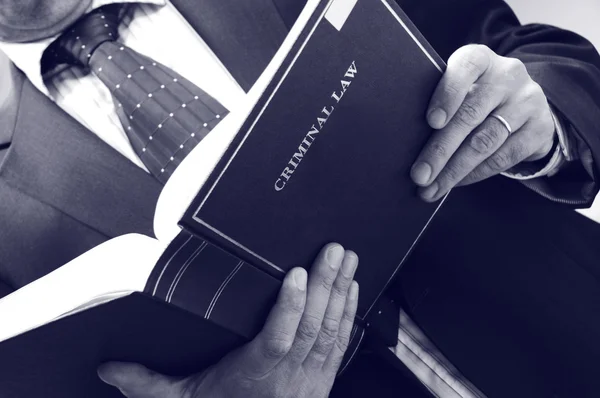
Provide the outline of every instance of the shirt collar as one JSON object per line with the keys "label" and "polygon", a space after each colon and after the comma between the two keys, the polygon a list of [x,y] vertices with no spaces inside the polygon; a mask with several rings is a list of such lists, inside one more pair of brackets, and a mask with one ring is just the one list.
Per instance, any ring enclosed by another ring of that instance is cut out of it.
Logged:
{"label": "shirt collar", "polygon": [[[49,96],[41,71],[41,60],[45,51],[50,45],[59,35],[58,35],[38,41],[26,43],[16,43],[0,42],[0,51],[4,52],[11,60],[28,78],[36,88]],[[118,3],[143,3],[164,6],[168,0],[93,0],[87,12],[90,12],[100,7],[111,4]]]}

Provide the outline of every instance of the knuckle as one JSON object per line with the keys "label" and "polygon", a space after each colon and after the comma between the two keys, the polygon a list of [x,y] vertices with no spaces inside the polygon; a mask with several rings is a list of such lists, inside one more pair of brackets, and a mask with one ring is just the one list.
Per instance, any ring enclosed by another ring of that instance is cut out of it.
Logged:
{"label": "knuckle", "polygon": [[298,316],[302,314],[304,310],[304,306],[303,301],[299,299],[294,301],[288,306],[284,309],[289,315]]}
{"label": "knuckle", "polygon": [[502,172],[510,167],[510,157],[504,152],[497,152],[488,159],[488,163],[491,169],[495,172]]}
{"label": "knuckle", "polygon": [[438,181],[442,187],[450,184],[450,185],[460,180],[461,174],[462,174],[458,165],[448,164],[444,169],[443,174],[438,180]]}
{"label": "knuckle", "polygon": [[466,46],[465,47],[464,55],[461,58],[461,67],[465,69],[470,72],[474,72],[476,73],[481,72],[487,69],[489,65],[489,60],[491,51],[488,46],[475,44]]}
{"label": "knuckle", "polygon": [[313,355],[317,356],[322,362],[328,357],[332,350],[335,345],[335,339],[330,339],[323,336],[318,339],[316,343],[311,350]]}
{"label": "knuckle", "polygon": [[315,318],[301,322],[297,330],[297,335],[299,339],[306,341],[312,341],[317,338],[320,330],[320,325]]}
{"label": "knuckle", "polygon": [[469,91],[469,97],[475,98],[477,102],[482,104],[490,98],[494,98],[495,94],[498,90],[498,87],[496,83],[488,82],[475,82],[471,87]]}
{"label": "knuckle", "polygon": [[488,163],[491,169],[496,172],[502,172],[517,164],[519,161],[519,157],[520,149],[514,149],[509,151],[499,151],[497,152],[489,158]]}
{"label": "knuckle", "polygon": [[486,172],[480,168],[477,168],[472,171],[462,180],[461,181],[462,184],[469,185],[475,182],[480,181],[486,178]]}
{"label": "knuckle", "polygon": [[339,321],[335,319],[330,317],[326,317],[323,322],[321,330],[321,334],[322,334],[325,340],[330,340],[332,341],[336,339],[339,333],[340,325]]}
{"label": "knuckle", "polygon": [[319,341],[313,346],[311,350],[311,354],[315,357],[321,362],[324,362],[329,355],[332,349],[335,345],[335,343],[332,339],[327,341]]}
{"label": "knuckle", "polygon": [[489,58],[490,54],[494,53],[492,49],[488,46],[483,44],[471,44],[470,47],[472,47],[474,52],[478,53],[480,57],[485,57],[486,59]]}
{"label": "knuckle", "polygon": [[532,80],[524,87],[522,95],[524,102],[530,102],[539,105],[546,103],[546,99],[545,94],[542,88],[539,84]]}
{"label": "knuckle", "polygon": [[464,126],[468,127],[472,127],[479,123],[483,116],[482,107],[478,104],[474,102],[470,101],[465,101],[460,107],[456,114],[457,122]]}
{"label": "knuckle", "polygon": [[291,350],[293,342],[289,339],[285,338],[271,338],[267,340],[266,344],[264,344],[262,352],[265,357],[269,359],[276,359],[281,358],[287,354]]}
{"label": "knuckle", "polygon": [[543,89],[540,84],[533,80],[531,80],[529,86],[535,96],[540,98],[546,101],[546,98],[545,93]]}
{"label": "knuckle", "polygon": [[461,59],[460,66],[462,69],[469,73],[474,73],[472,74],[478,73],[481,68],[481,66],[473,55],[474,54],[470,54]]}
{"label": "knuckle", "polygon": [[348,292],[349,285],[351,284],[352,280],[344,275],[340,274],[341,277],[340,280],[335,283],[332,289],[332,294],[330,300],[343,299],[347,296]]}
{"label": "knuckle", "polygon": [[524,63],[520,60],[515,58],[505,58],[505,62],[504,62],[506,70],[506,72],[510,75],[514,77],[517,77],[528,73]]}
{"label": "knuckle", "polygon": [[443,91],[443,95],[447,102],[455,98],[459,97],[461,90],[459,86],[458,87],[456,82],[454,82],[448,81],[444,86]]}
{"label": "knuckle", "polygon": [[338,275],[334,275],[329,274],[322,276],[320,279],[321,287],[327,291],[331,290],[337,276]]}
{"label": "knuckle", "polygon": [[470,138],[469,143],[470,148],[478,154],[482,155],[490,153],[496,146],[501,139],[501,134],[500,129],[489,127],[481,130],[477,132]]}
{"label": "knuckle", "polygon": [[439,141],[434,141],[430,146],[428,150],[428,157],[431,158],[436,159],[441,158],[445,158],[447,153],[446,145],[443,142]]}

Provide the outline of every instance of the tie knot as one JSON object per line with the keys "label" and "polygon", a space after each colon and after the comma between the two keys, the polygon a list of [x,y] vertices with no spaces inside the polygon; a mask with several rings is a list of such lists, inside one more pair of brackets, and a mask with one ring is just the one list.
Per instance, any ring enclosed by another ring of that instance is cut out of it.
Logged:
{"label": "tie knot", "polygon": [[118,37],[119,15],[121,5],[115,4],[100,7],[85,15],[70,27],[66,29],[63,33],[45,52],[42,61],[42,68],[46,70],[63,63],[80,66],[87,69],[91,57],[95,50],[103,43],[109,41],[115,41]]}

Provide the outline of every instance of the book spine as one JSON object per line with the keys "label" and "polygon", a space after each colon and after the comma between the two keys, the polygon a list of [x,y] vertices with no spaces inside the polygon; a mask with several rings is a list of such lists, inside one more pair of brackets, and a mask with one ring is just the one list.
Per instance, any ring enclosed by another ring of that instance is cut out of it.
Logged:
{"label": "book spine", "polygon": [[[261,329],[281,287],[281,282],[236,257],[183,230],[172,242],[157,263],[147,282],[144,293],[179,309],[196,315],[227,330],[247,341],[251,340]],[[348,348],[339,371],[341,375],[359,350],[365,334],[365,325],[357,319],[352,330]]]}
{"label": "book spine", "polygon": [[171,243],[158,261],[145,286],[145,293],[197,315],[248,339],[252,338],[261,328],[281,286],[281,281],[252,266],[235,256],[184,230]]}

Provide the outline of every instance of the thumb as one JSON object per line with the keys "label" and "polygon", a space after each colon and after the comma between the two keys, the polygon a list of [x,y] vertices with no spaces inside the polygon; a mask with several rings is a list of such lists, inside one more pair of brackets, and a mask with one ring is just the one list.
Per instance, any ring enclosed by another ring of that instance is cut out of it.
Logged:
{"label": "thumb", "polygon": [[97,371],[99,378],[104,382],[119,389],[127,398],[178,398],[182,396],[179,380],[159,374],[141,365],[137,364],[118,362],[110,362],[100,366]]}

